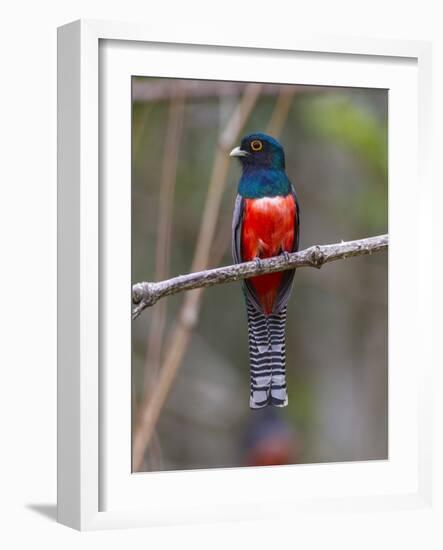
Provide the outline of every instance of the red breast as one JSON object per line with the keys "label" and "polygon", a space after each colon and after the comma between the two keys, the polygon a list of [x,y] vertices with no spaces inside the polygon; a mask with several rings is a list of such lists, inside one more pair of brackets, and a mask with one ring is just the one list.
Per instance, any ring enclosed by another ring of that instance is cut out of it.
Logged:
{"label": "red breast", "polygon": [[[290,194],[286,196],[266,197],[255,199],[245,199],[242,229],[242,261],[249,261],[255,258],[266,258],[278,255],[283,251],[291,252],[293,248],[296,211],[294,197]],[[251,278],[250,281],[254,287],[260,302],[266,314],[271,314],[283,273],[274,273],[267,275]]]}

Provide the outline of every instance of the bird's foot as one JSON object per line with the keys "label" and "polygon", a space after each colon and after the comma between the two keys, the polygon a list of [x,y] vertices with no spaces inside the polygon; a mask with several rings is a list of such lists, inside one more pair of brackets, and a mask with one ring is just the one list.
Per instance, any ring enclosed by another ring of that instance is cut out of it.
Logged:
{"label": "bird's foot", "polygon": [[261,270],[262,268],[262,261],[259,256],[255,257],[253,261],[255,262],[258,269]]}
{"label": "bird's foot", "polygon": [[290,259],[290,255],[287,251],[283,250],[282,250],[280,254],[283,256],[286,261],[289,261]]}

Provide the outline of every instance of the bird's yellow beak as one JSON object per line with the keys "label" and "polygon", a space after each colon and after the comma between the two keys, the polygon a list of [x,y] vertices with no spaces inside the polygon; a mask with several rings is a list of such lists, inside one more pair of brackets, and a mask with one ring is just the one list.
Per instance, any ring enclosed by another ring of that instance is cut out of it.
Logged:
{"label": "bird's yellow beak", "polygon": [[248,155],[248,153],[247,152],[243,150],[238,146],[239,147],[235,147],[230,153],[229,156],[232,157],[243,157]]}

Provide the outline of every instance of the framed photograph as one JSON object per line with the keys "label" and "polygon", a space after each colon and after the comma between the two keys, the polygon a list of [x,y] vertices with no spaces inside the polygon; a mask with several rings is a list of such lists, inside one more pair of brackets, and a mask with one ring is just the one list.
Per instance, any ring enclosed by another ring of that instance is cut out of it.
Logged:
{"label": "framed photograph", "polygon": [[431,50],[429,43],[301,36],[253,43],[208,41],[204,37],[166,36],[143,26],[82,20],[58,29],[59,332],[58,343],[58,520],[78,530],[292,516],[304,513],[361,510],[432,509],[431,443],[432,333],[428,283],[421,267],[431,248],[428,208],[433,194],[429,175]]}

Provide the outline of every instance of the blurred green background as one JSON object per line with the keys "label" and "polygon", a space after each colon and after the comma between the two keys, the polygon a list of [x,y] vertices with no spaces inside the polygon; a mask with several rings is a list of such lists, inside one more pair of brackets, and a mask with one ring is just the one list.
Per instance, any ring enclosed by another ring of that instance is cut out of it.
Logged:
{"label": "blurred green background", "polygon": [[[170,470],[269,464],[387,459],[387,282],[388,276],[387,253],[335,262],[320,269],[298,269],[289,306],[286,338],[289,404],[288,408],[250,411],[247,323],[240,283],[215,286],[204,291],[199,319],[170,389],[139,470]],[[387,117],[388,99],[387,90],[344,88],[266,85],[261,90],[240,134],[267,130],[271,119],[279,116],[279,139],[284,147],[288,174],[297,191],[301,209],[301,248],[388,233]],[[133,78],[132,282],[155,280],[161,186],[165,184],[165,172],[175,167],[173,147],[177,153],[176,173],[169,174],[170,224],[170,252],[164,251],[168,277],[190,272],[219,138],[248,85],[237,83],[146,78]],[[157,307],[165,307],[165,325],[162,334],[159,370],[170,342],[169,336],[184,298],[184,293],[169,297],[143,312],[132,326],[133,427],[135,431],[142,410],[156,390],[157,371],[150,372],[149,336]],[[232,160],[226,178],[208,266],[231,264],[230,225],[240,171],[239,163]]]}

